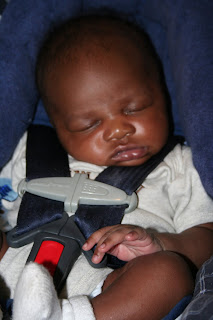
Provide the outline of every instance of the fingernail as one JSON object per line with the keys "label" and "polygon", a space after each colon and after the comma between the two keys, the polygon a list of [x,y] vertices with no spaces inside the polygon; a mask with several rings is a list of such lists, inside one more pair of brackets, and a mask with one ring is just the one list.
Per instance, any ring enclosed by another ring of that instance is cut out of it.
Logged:
{"label": "fingernail", "polygon": [[82,249],[86,249],[88,245],[86,241],[82,247]]}
{"label": "fingernail", "polygon": [[94,262],[98,260],[99,256],[98,254],[94,254],[93,257],[93,259],[92,259]]}

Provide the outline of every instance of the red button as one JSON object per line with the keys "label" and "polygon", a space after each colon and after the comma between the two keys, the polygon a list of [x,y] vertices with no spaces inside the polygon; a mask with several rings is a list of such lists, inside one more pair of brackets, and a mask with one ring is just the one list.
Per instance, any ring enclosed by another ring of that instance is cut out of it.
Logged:
{"label": "red button", "polygon": [[64,248],[64,246],[60,243],[55,241],[50,240],[46,241],[43,241],[41,245],[37,255],[34,261],[45,266],[49,271],[52,276],[54,275],[56,267],[58,263]]}

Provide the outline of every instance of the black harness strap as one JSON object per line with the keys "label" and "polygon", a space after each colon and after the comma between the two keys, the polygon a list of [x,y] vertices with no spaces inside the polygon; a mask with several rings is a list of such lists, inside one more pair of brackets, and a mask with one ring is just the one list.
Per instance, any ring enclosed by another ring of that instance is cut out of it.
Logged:
{"label": "black harness strap", "polygon": [[[31,125],[28,130],[26,158],[27,159],[26,166],[26,176],[29,180],[42,177],[68,177],[70,176],[68,160],[67,154],[62,147],[57,138],[55,131],[50,127],[39,125]],[[50,200],[42,197],[36,196],[26,192],[23,197],[19,211],[16,231],[18,235],[28,232],[42,225],[61,218],[64,210],[63,202]]]}

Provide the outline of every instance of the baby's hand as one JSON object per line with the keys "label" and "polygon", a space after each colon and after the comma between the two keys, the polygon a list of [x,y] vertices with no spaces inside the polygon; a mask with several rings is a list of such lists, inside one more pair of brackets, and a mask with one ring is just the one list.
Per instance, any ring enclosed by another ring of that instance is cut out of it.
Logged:
{"label": "baby's hand", "polygon": [[120,224],[120,225],[111,226],[100,229],[92,234],[87,240],[82,249],[86,251],[91,249],[95,245],[97,244],[92,259],[92,263],[100,263],[106,253],[108,253],[124,261],[129,261],[133,259],[138,256],[145,255],[157,252],[163,250],[163,249],[159,241],[153,234],[148,232],[147,230],[137,226]]}

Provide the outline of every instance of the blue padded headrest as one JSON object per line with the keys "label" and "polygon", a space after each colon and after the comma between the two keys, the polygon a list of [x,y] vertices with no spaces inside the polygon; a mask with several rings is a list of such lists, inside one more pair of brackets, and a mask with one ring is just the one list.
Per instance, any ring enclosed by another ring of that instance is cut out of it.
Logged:
{"label": "blue padded headrest", "polygon": [[[212,39],[213,29],[212,15],[213,9],[213,1],[175,0],[101,0],[44,0],[11,0],[4,11],[0,24],[0,101],[1,105],[0,114],[0,169],[9,160],[20,138],[33,119],[39,98],[35,83],[35,64],[37,54],[43,39],[48,31],[54,26],[69,18],[97,10],[109,8],[135,21],[142,26],[149,34],[163,63],[167,83],[171,98],[176,133],[184,132],[185,137],[192,148],[194,162],[208,193],[213,197],[213,163],[212,159],[213,151],[213,110],[212,106],[213,96],[213,43]],[[47,121],[40,102],[35,121],[42,123]]]}

